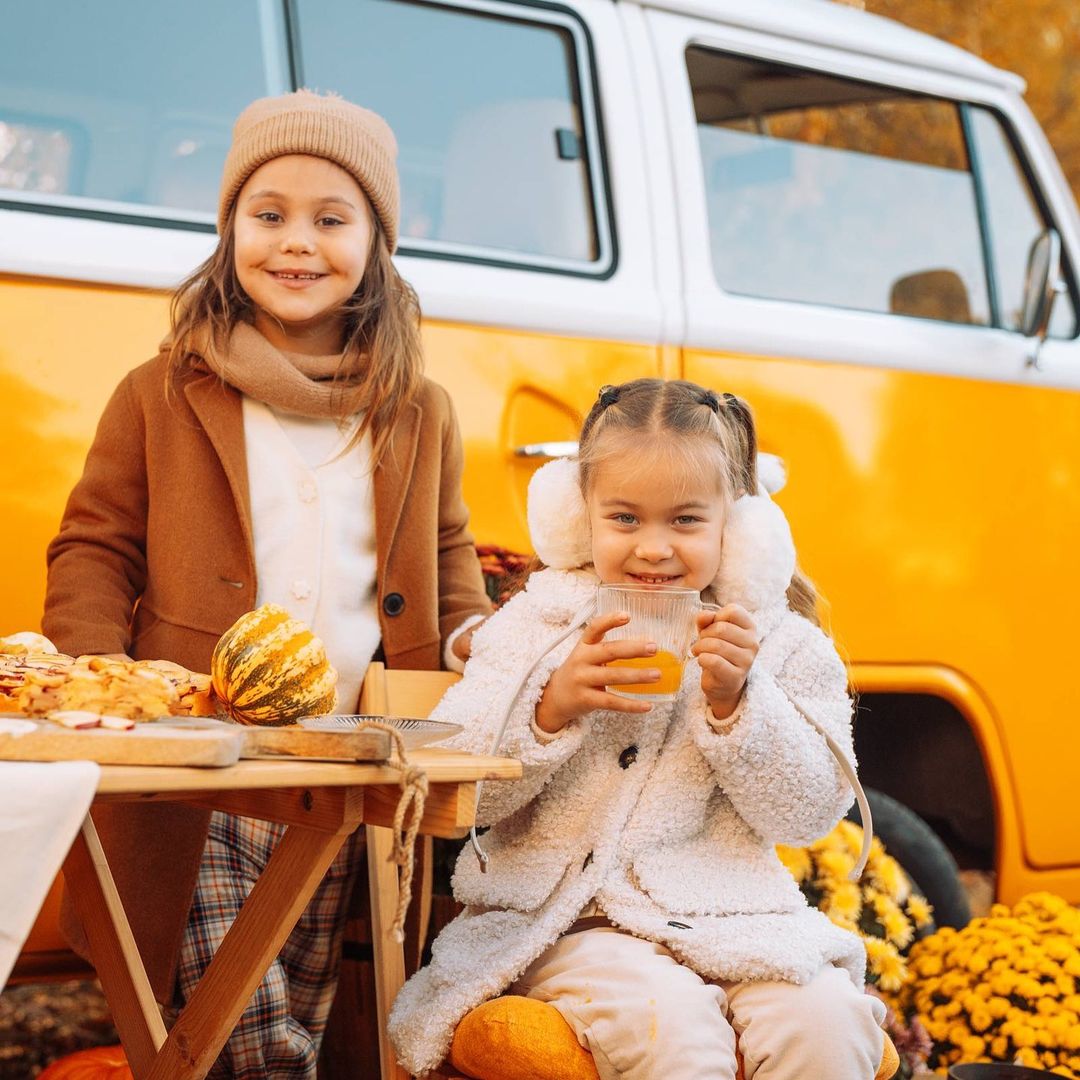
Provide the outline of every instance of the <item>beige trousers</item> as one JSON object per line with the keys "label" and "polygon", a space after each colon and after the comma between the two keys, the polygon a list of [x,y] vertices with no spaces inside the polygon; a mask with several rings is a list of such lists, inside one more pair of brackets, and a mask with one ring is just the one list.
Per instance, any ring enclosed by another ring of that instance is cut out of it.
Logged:
{"label": "beige trousers", "polygon": [[748,1080],[870,1080],[874,1077],[882,1056],[884,1006],[878,999],[857,990],[845,972],[828,966],[806,987],[776,982],[709,983],[678,961],[664,947],[605,926],[563,936],[531,965],[509,991],[552,1003],[573,1028],[581,1045],[591,1050],[601,1080],[735,1080],[737,1038]]}

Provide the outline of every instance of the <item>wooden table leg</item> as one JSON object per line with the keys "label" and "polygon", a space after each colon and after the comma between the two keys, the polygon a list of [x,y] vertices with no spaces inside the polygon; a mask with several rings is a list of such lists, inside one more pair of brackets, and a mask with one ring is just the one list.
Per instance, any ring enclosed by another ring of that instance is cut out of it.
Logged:
{"label": "wooden table leg", "polygon": [[172,1029],[145,1080],[201,1080],[211,1068],[273,960],[277,956],[355,822],[334,833],[290,825]]}
{"label": "wooden table leg", "polygon": [[371,931],[378,1025],[380,1080],[408,1080],[409,1074],[399,1066],[387,1033],[387,1019],[393,1000],[405,981],[404,945],[393,937],[392,926],[399,898],[398,868],[390,859],[393,846],[393,830],[366,825],[366,837],[370,898]]}
{"label": "wooden table leg", "polygon": [[166,1040],[166,1031],[92,819],[88,814],[64,864],[65,879],[87,936],[98,974],[134,1076],[140,1078],[147,1075],[160,1048]]}

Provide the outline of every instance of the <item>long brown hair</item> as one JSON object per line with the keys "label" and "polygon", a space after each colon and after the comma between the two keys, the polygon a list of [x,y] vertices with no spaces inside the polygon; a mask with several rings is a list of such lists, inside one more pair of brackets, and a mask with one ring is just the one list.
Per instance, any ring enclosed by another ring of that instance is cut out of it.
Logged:
{"label": "long brown hair", "polygon": [[[731,501],[744,493],[758,491],[756,426],[747,402],[728,392],[721,395],[690,381],[646,378],[603,388],[583,424],[579,445],[579,473],[583,496],[587,498],[597,467],[606,460],[623,456],[629,447],[640,443],[643,437],[677,436],[663,443],[672,455],[700,455],[703,449],[714,457],[719,485],[725,500]],[[812,583],[797,567],[786,592],[790,608],[818,626],[817,593]]]}
{"label": "long brown hair", "polygon": [[[370,249],[361,284],[344,305],[346,336],[342,363],[333,380],[341,386],[342,420],[362,411],[362,421],[349,443],[350,448],[372,433],[372,464],[376,467],[389,448],[396,424],[421,387],[423,371],[419,302],[414,290],[400,275],[392,261],[386,237],[376,214],[372,214],[373,228]],[[170,308],[172,334],[168,350],[170,374],[188,366],[204,349],[225,349],[233,328],[241,321],[254,321],[254,304],[241,287],[235,266],[235,202],[226,215],[223,233],[213,254],[181,283],[173,295]]]}

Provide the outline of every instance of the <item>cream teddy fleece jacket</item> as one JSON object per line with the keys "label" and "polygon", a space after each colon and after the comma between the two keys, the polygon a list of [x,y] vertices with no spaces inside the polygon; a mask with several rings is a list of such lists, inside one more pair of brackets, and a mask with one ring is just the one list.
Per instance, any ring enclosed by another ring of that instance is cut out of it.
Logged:
{"label": "cream teddy fleece jacket", "polygon": [[[478,813],[491,863],[484,875],[468,847],[460,855],[453,883],[455,895],[467,908],[437,937],[431,963],[407,982],[391,1010],[390,1033],[404,1067],[421,1076],[444,1060],[457,1022],[474,1006],[501,992],[571,924],[584,905],[594,898],[617,927],[665,946],[705,979],[808,982],[825,963],[839,965],[862,987],[866,957],[861,941],[809,907],[774,852],[775,843],[805,844],[830,830],[851,803],[851,791],[824,739],[793,707],[792,695],[851,757],[851,709],[844,668],[830,640],[819,629],[787,608],[781,596],[753,612],[763,641],[732,726],[719,734],[710,723],[696,660],[688,660],[679,697],[642,717],[597,710],[542,744],[530,723],[546,682],[577,642],[574,634],[545,658],[529,678],[510,718],[499,752],[523,761],[522,780],[486,784]],[[565,630],[594,592],[598,581],[590,570],[548,570],[532,575],[527,587],[476,632],[463,680],[450,690],[432,715],[466,727],[448,746],[490,753],[513,687],[542,650]]]}

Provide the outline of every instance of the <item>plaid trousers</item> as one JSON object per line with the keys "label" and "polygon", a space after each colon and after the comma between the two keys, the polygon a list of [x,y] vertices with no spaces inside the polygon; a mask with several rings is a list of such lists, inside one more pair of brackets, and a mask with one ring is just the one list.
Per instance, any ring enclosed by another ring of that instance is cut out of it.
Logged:
{"label": "plaid trousers", "polygon": [[[254,995],[208,1076],[212,1080],[262,1080],[268,1078],[315,1080],[318,1053],[335,992],[348,902],[365,849],[362,829],[348,838]],[[286,826],[215,811],[201,864],[192,908],[180,951],[179,982],[182,1001],[191,994],[285,831]]]}

